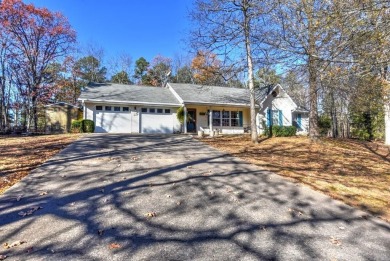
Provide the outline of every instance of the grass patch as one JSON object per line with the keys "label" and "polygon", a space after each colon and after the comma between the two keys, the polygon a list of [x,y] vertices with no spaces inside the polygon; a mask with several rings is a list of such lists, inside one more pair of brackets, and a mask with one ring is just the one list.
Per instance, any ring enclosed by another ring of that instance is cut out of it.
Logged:
{"label": "grass patch", "polygon": [[63,134],[59,135],[52,135],[34,136],[22,137],[0,136],[0,194],[26,176],[29,172],[37,167],[56,154],[62,149],[80,137],[80,135],[74,134]]}
{"label": "grass patch", "polygon": [[378,143],[344,139],[331,139],[325,138],[316,143],[312,142],[306,137],[280,137],[260,140],[260,144],[252,144],[249,136],[232,136],[201,140],[212,146],[253,163],[263,168],[307,185],[332,197],[343,201],[348,204],[359,208],[390,222],[390,147]]}

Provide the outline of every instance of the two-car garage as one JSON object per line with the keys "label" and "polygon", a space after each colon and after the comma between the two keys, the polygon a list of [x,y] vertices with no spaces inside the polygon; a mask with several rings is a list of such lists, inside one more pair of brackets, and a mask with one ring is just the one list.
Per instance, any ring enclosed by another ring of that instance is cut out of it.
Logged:
{"label": "two-car garage", "polygon": [[82,102],[84,109],[83,119],[92,119],[95,123],[95,132],[102,133],[173,133],[180,130],[180,124],[176,117],[176,111],[181,106],[181,102],[176,98],[168,88],[145,86],[108,83],[90,83],[82,92],[79,99]]}
{"label": "two-car garage", "polygon": [[87,106],[86,106],[88,114],[92,114],[90,118],[94,120],[95,124],[95,132],[100,133],[173,133],[179,129],[180,125],[176,118],[176,108],[152,107],[149,108],[145,107],[112,105],[96,105],[92,104]]}

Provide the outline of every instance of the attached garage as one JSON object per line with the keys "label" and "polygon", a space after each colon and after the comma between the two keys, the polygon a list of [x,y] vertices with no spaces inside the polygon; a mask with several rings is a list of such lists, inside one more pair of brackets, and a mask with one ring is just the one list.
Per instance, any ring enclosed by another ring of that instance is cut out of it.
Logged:
{"label": "attached garage", "polygon": [[176,116],[172,113],[172,109],[166,108],[142,108],[141,112],[140,123],[141,129],[141,133],[173,133],[175,130],[175,126]]}
{"label": "attached garage", "polygon": [[173,133],[180,130],[180,124],[176,117],[176,111],[181,105],[175,96],[167,88],[103,83],[105,84],[90,84],[82,93],[80,97],[84,107],[84,118],[93,120],[95,123],[95,132],[101,133]]}

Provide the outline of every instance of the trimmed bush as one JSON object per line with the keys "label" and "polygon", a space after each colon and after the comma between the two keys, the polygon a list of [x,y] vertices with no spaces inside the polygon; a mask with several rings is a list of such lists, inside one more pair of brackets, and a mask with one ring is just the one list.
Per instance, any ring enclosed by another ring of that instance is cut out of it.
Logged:
{"label": "trimmed bush", "polygon": [[296,134],[297,128],[294,126],[272,126],[272,134],[271,136],[270,127],[266,127],[265,130],[264,135],[268,136],[279,137],[286,137],[295,136]]}
{"label": "trimmed bush", "polygon": [[83,121],[82,119],[82,131],[85,133],[93,133],[95,129],[95,126],[94,121],[88,119],[84,119]]}
{"label": "trimmed bush", "polygon": [[71,130],[70,128],[71,133],[80,133],[84,132],[82,130],[82,120],[73,120],[71,124]]}
{"label": "trimmed bush", "polygon": [[95,125],[93,121],[91,120],[86,119],[82,120],[73,120],[71,124],[71,132],[74,133],[93,133],[95,129]]}

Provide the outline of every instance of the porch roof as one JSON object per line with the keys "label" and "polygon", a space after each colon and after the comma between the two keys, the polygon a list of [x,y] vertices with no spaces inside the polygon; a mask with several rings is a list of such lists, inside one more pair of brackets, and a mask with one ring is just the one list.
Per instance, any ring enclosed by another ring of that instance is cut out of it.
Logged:
{"label": "porch roof", "polygon": [[226,106],[249,107],[250,103],[249,98],[249,90],[245,88],[224,87],[216,86],[208,86],[192,84],[168,83],[168,85],[181,102],[185,104],[213,105]]}

